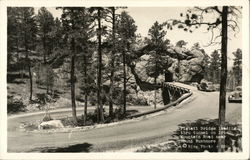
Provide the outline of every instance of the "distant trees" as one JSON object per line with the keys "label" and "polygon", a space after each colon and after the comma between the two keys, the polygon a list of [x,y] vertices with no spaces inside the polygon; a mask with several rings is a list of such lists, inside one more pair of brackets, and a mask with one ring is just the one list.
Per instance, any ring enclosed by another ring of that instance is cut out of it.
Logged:
{"label": "distant trees", "polygon": [[[214,50],[209,57],[209,55],[208,54],[205,58],[204,63],[206,63],[204,71],[204,77],[205,79],[214,83],[219,83],[220,81],[221,58],[219,53],[218,50]],[[228,75],[228,83],[230,84],[226,85],[231,89],[233,89],[237,86],[240,86],[242,82],[242,53],[241,49],[237,49],[236,51],[232,53],[234,56],[232,69],[229,70]]]}
{"label": "distant trees", "polygon": [[[14,50],[13,49],[17,51],[17,56],[19,61],[19,52],[21,47],[25,52],[25,56],[23,66],[25,63],[26,69],[28,69],[29,76],[29,80],[30,94],[29,98],[30,102],[32,100],[33,92],[32,61],[30,58],[31,54],[31,50],[35,48],[37,29],[35,18],[34,8],[30,7],[21,7],[23,8],[15,7],[11,7],[13,8],[8,8],[8,38],[8,49],[9,51]],[[8,54],[9,55],[11,52],[8,53]],[[15,46],[17,47],[12,47]]]}
{"label": "distant trees", "polygon": [[234,91],[235,87],[243,85],[242,84],[242,50],[238,48],[237,50],[232,53],[234,56],[233,60],[233,64],[232,69],[231,67],[228,73],[228,81],[227,88]]}
{"label": "distant trees", "polygon": [[219,83],[220,79],[220,75],[221,61],[220,55],[217,50],[214,50],[211,55],[210,61],[209,68],[211,75],[212,76],[210,76],[213,83]]}
{"label": "distant trees", "polygon": [[7,58],[8,56],[8,60],[7,62],[9,67],[10,58],[11,59],[14,55],[10,54],[13,52],[16,52],[16,56],[19,61],[19,55],[21,39],[20,38],[21,30],[20,26],[21,22],[19,19],[20,15],[20,9],[17,7],[8,7],[7,10],[8,19],[7,28],[7,40],[8,46],[7,44],[8,53]]}
{"label": "distant trees", "polygon": [[233,54],[235,58],[234,57],[233,69],[233,73],[235,77],[236,80],[235,85],[238,86],[242,85],[242,51],[241,49],[237,49],[234,53],[233,51]]}
{"label": "distant trees", "polygon": [[204,72],[203,71],[204,79],[205,79],[209,81],[211,81],[211,71],[209,66],[210,64],[210,56],[206,54],[205,55],[203,62],[204,66],[203,70]]}
{"label": "distant trees", "polygon": [[52,27],[52,31],[50,33],[50,38],[51,36],[53,43],[52,41],[53,47],[53,53],[54,53],[59,50],[63,48],[64,45],[63,42],[65,39],[63,37],[63,28],[62,23],[57,16],[54,21],[54,25]]}
{"label": "distant trees", "polygon": [[53,41],[50,35],[51,32],[53,28],[54,24],[54,18],[52,14],[44,7],[41,7],[38,11],[37,19],[38,27],[39,28],[38,33],[40,40],[41,44],[42,42],[43,52],[43,58],[45,64],[46,62],[46,58],[48,54],[52,52],[52,47]]}
{"label": "distant trees", "polygon": [[10,63],[15,57],[17,62],[19,74],[23,81],[25,66],[27,66],[25,62],[26,61],[24,57],[22,56],[21,51],[23,51],[22,41],[21,37],[22,33],[21,26],[22,21],[21,18],[21,12],[19,7],[8,7],[7,10],[8,21],[7,26],[7,69],[10,70],[14,67],[11,67]]}
{"label": "distant trees", "polygon": [[36,18],[37,18],[38,31],[39,45],[40,43],[43,49],[43,65],[39,66],[45,68],[45,72],[41,73],[43,75],[39,75],[45,77],[45,82],[47,95],[49,92],[49,87],[51,86],[53,78],[52,75],[53,77],[51,66],[50,67],[48,63],[47,65],[47,56],[48,56],[52,53],[53,45],[53,40],[51,34],[54,24],[54,18],[52,14],[44,7],[42,7],[38,10],[38,14]]}
{"label": "distant trees", "polygon": [[204,67],[204,79],[205,79],[214,83],[214,84],[218,84],[220,81],[220,79],[221,75],[220,77],[221,70],[220,72],[221,66],[221,58],[219,53],[218,50],[214,50],[210,55],[205,55],[204,64],[205,62]]}

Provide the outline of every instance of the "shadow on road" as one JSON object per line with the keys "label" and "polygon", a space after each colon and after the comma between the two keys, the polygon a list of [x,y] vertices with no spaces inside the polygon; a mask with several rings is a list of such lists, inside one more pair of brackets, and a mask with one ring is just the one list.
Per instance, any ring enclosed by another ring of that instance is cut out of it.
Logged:
{"label": "shadow on road", "polygon": [[55,148],[51,148],[47,147],[49,148],[36,149],[37,151],[45,153],[44,152],[50,153],[61,152],[89,152],[93,145],[88,143],[82,143],[84,144],[69,145],[71,146],[63,147]]}
{"label": "shadow on road", "polygon": [[218,138],[223,136],[225,140],[225,152],[242,152],[241,136],[242,138],[241,125],[239,124],[231,124],[228,122],[226,122],[224,127],[222,128],[218,126],[218,119],[198,119],[194,121],[187,121],[178,125],[178,128],[172,135],[173,138],[170,139],[166,142],[159,144],[144,146],[135,152],[218,152],[218,148],[217,144],[218,142]]}
{"label": "shadow on road", "polygon": [[179,129],[175,131],[173,135],[172,136],[176,138],[171,140],[176,140],[179,142],[178,146],[180,146],[179,151],[184,152],[202,152],[206,151],[213,152],[218,152],[217,144],[218,142],[218,138],[217,136],[221,137],[222,135],[225,139],[225,147],[226,151],[233,152],[238,152],[242,150],[241,145],[241,139],[242,135],[241,130],[241,126],[238,124],[231,124],[228,122],[226,122],[224,127],[220,128],[218,124],[218,119],[198,119],[197,121],[191,122],[182,123],[178,125]]}

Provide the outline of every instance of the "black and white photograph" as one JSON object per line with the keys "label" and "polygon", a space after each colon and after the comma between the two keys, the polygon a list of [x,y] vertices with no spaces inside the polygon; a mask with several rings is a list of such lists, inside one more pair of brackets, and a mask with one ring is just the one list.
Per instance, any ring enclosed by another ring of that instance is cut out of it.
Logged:
{"label": "black and white photograph", "polygon": [[[96,159],[102,159],[108,154],[112,158],[128,159],[134,155],[138,158],[147,154],[154,154],[153,158],[167,159],[169,154],[177,155],[181,153],[191,154],[198,153],[203,157],[211,153],[226,154],[225,159],[242,158],[249,159],[249,91],[249,50],[248,17],[249,2],[243,0],[238,3],[197,3],[177,3],[173,5],[173,1],[162,3],[158,1],[155,5],[150,6],[148,1],[135,3],[106,3],[87,3],[67,4],[54,2],[52,6],[47,3],[26,1],[23,5],[19,2],[4,0],[1,5],[1,17],[5,17],[1,23],[1,42],[1,54],[5,54],[1,60],[1,85],[3,89],[1,100],[1,130],[5,130],[1,136],[0,158],[7,158],[19,159],[19,153],[25,154],[21,159],[38,159],[29,155],[35,153],[41,156],[51,153],[61,153],[58,159],[63,158],[64,154],[83,153],[86,159],[89,155],[105,154],[103,158],[97,155]],[[120,154],[124,157],[112,157],[112,154]]]}

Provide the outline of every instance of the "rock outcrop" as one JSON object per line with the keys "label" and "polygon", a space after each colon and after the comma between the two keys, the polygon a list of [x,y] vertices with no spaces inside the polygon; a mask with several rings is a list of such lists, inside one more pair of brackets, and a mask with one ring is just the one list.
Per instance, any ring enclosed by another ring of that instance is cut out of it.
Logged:
{"label": "rock outcrop", "polygon": [[43,122],[40,124],[39,124],[38,128],[39,130],[44,129],[50,129],[63,128],[64,126],[61,121],[62,120],[50,120],[52,121],[47,121]]}
{"label": "rock outcrop", "polygon": [[[195,48],[190,49],[192,50],[187,50],[186,48],[182,47],[175,47],[171,46],[166,52],[166,56],[164,58],[167,62],[166,61],[167,66],[171,66],[165,69],[168,71],[172,73],[173,75],[173,79],[174,81],[187,82],[199,82],[203,77],[203,73],[205,54],[201,49]],[[135,65],[134,73],[135,77],[139,78],[142,82],[147,83],[153,84],[153,78],[148,76],[146,73],[146,66],[147,62],[149,59],[149,55],[144,54],[143,56],[142,53],[138,61]],[[164,75],[160,75],[157,79],[157,83],[163,82],[165,78]]]}

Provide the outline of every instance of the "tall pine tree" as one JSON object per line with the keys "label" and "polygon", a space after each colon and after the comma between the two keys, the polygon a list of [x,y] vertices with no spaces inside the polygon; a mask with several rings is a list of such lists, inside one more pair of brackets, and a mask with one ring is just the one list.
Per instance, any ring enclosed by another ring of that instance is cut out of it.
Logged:
{"label": "tall pine tree", "polygon": [[[166,31],[163,30],[163,25],[160,24],[156,21],[153,25],[149,30],[148,32],[149,38],[146,40],[148,45],[151,46],[150,49],[149,53],[150,57],[146,67],[147,71],[147,73],[149,76],[154,78],[154,84],[156,87],[157,81],[157,79],[160,74],[163,74],[164,70],[166,66],[164,65],[165,63],[165,59],[163,59],[164,54],[163,54],[166,49],[167,44],[169,41],[165,39]],[[154,108],[156,108],[156,103],[157,105],[156,98],[157,90],[155,87],[154,100]]]}
{"label": "tall pine tree", "polygon": [[131,53],[131,45],[135,42],[136,36],[135,31],[136,33],[137,27],[134,20],[127,12],[123,11],[120,16],[119,20],[118,21],[118,29],[117,27],[118,32],[119,44],[119,49],[122,54],[123,73],[123,113],[125,116],[126,112],[126,105],[127,83],[127,73],[126,69],[127,63],[130,63],[130,59],[128,54]]}
{"label": "tall pine tree", "polygon": [[66,40],[67,43],[68,41],[69,50],[70,48],[71,53],[69,53],[70,57],[70,81],[71,93],[72,111],[73,121],[76,125],[77,123],[76,109],[76,105],[75,98],[76,100],[75,89],[75,84],[77,80],[76,73],[75,75],[76,70],[75,68],[76,64],[76,60],[82,50],[81,45],[82,47],[82,37],[87,38],[82,34],[83,29],[86,29],[83,23],[85,22],[84,19],[86,8],[82,7],[63,7],[62,10],[63,12],[61,16],[63,26]]}
{"label": "tall pine tree", "polygon": [[233,70],[234,76],[236,80],[235,85],[236,86],[240,86],[242,82],[242,51],[241,49],[237,49],[234,53],[233,51],[233,54],[235,58],[234,57]]}
{"label": "tall pine tree", "polygon": [[31,53],[31,50],[34,50],[36,42],[36,40],[37,28],[35,19],[34,8],[30,7],[23,7],[19,8],[19,18],[21,34],[20,35],[21,47],[23,47],[25,51],[25,54],[26,64],[28,71],[29,75],[29,79],[30,85],[29,83],[30,91],[30,98],[29,96],[30,101],[32,101],[33,93],[33,81],[32,66],[32,62],[29,57]]}

